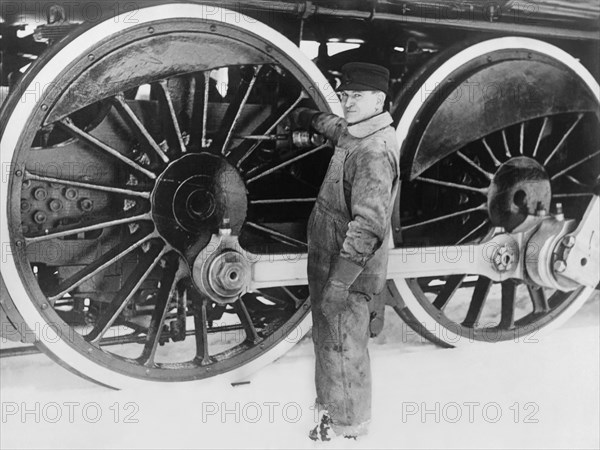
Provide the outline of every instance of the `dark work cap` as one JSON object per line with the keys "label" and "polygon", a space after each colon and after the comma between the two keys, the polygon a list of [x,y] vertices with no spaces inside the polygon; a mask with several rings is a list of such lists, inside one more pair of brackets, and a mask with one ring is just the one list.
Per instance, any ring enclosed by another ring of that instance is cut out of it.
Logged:
{"label": "dark work cap", "polygon": [[356,62],[346,63],[342,68],[342,82],[336,91],[351,90],[361,91],[368,90],[376,90],[381,91],[387,94],[389,85],[389,70],[382,66],[370,63]]}

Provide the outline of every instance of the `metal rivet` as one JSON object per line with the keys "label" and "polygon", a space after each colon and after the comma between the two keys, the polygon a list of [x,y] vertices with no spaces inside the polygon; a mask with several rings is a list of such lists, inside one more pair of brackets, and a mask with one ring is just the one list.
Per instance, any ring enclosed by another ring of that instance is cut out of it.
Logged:
{"label": "metal rivet", "polygon": [[214,30],[215,32],[217,28],[216,25],[214,25],[214,24],[210,26],[210,31],[214,32]]}
{"label": "metal rivet", "polygon": [[150,373],[150,369],[146,369],[145,371],[146,375],[149,375]]}
{"label": "metal rivet", "polygon": [[490,63],[492,62],[492,57],[490,56],[487,57],[487,62]]}
{"label": "metal rivet", "polygon": [[72,188],[67,188],[65,191],[65,197],[69,200],[74,200],[78,197],[78,193],[76,189]]}
{"label": "metal rivet", "polygon": [[266,50],[268,53],[272,52],[273,48],[272,46],[268,45],[266,46]]}
{"label": "metal rivet", "polygon": [[43,105],[42,103],[41,108],[43,111],[47,111],[48,109],[48,105],[44,104]]}
{"label": "metal rivet", "polygon": [[15,174],[17,177],[21,177],[23,174],[22,170],[17,170],[16,169]]}
{"label": "metal rivet", "polygon": [[21,248],[23,245],[23,241],[21,240],[17,240],[16,242],[16,246],[19,248]]}
{"label": "metal rivet", "polygon": [[81,200],[79,205],[82,210],[86,212],[88,212],[92,210],[93,208],[93,204],[92,200],[85,198]]}
{"label": "metal rivet", "polygon": [[53,199],[49,202],[49,207],[51,211],[56,212],[62,209],[63,205],[62,206],[62,202],[59,201],[61,200]]}
{"label": "metal rivet", "polygon": [[25,200],[22,200],[20,206],[21,212],[27,212],[30,208],[31,206],[29,202]]}
{"label": "metal rivet", "polygon": [[93,348],[89,347],[87,351],[89,352],[87,353],[92,353],[93,352]]}
{"label": "metal rivet", "polygon": [[41,306],[42,309],[47,309],[48,305],[45,303],[44,302]]}
{"label": "metal rivet", "polygon": [[148,33],[153,34],[155,30],[154,29],[153,27],[148,27]]}
{"label": "metal rivet", "polygon": [[88,54],[88,58],[90,61],[94,61],[95,59],[95,55],[91,54],[89,56]]}
{"label": "metal rivet", "polygon": [[303,307],[305,309],[309,309],[310,306],[308,304],[304,304]]}
{"label": "metal rivet", "polygon": [[265,347],[264,343],[263,345],[262,343],[259,347],[262,349],[266,348]]}
{"label": "metal rivet", "polygon": [[42,211],[37,211],[34,215],[34,221],[39,224],[42,224],[46,222],[47,220],[47,215]]}
{"label": "metal rivet", "polygon": [[41,201],[46,199],[47,197],[47,191],[43,188],[38,188],[34,190],[33,195],[35,199]]}

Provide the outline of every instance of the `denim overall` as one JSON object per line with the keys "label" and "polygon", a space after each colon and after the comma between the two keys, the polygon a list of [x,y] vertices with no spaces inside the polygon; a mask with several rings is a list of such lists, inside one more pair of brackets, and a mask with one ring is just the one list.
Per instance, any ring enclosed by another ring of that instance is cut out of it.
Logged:
{"label": "denim overall", "polygon": [[[313,318],[313,340],[315,348],[316,364],[315,378],[317,394],[317,408],[327,410],[332,419],[334,431],[339,434],[359,435],[366,433],[371,414],[371,379],[369,353],[367,347],[369,336],[369,300],[383,290],[386,280],[390,217],[385,224],[387,231],[381,245],[367,263],[362,273],[351,287],[345,310],[335,318],[324,313],[321,294],[329,276],[329,270],[332,260],[339,255],[352,217],[349,210],[350,206],[344,191],[344,172],[346,159],[354,151],[364,151],[362,147],[374,136],[382,134],[394,143],[392,151],[397,170],[397,148],[394,130],[385,122],[382,127],[363,137],[354,137],[345,129],[341,132],[330,164],[308,224],[308,276]],[[396,178],[391,185],[392,194],[390,203],[394,201],[398,187]],[[391,203],[388,208],[390,216],[393,208]]]}

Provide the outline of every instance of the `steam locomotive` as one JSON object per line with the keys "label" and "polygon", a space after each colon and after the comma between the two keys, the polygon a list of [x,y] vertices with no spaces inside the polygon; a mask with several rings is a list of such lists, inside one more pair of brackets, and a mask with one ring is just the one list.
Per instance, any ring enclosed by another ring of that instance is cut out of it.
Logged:
{"label": "steam locomotive", "polygon": [[600,66],[600,5],[595,1],[535,1],[263,0],[170,2],[158,1],[34,1],[3,2],[0,11],[0,134],[1,334],[6,338],[32,343],[67,368],[98,383],[117,388],[165,382],[189,382],[216,377],[233,381],[282,355],[310,330],[310,301],[306,284],[306,223],[333,150],[319,135],[297,128],[288,115],[299,105],[342,114],[335,90],[343,63],[351,61],[375,62],[391,69],[391,87],[387,101],[401,145],[401,183],[390,230],[393,235],[387,287],[371,305],[373,320],[381,322],[386,305],[421,335],[444,347],[511,342],[556,328],[593,295],[599,282]]}

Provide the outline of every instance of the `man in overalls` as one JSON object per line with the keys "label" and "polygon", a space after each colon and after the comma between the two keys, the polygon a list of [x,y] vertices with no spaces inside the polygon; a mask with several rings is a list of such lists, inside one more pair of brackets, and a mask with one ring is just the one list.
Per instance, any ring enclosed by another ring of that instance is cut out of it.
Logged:
{"label": "man in overalls", "polygon": [[363,63],[348,63],[342,67],[343,78],[338,90],[345,118],[302,108],[295,111],[294,117],[297,123],[312,128],[335,144],[335,151],[308,223],[308,276],[313,318],[313,339],[316,357],[316,405],[320,413],[319,424],[308,434],[312,440],[327,441],[336,436],[354,438],[367,432],[371,414],[371,378],[368,348],[370,314],[368,302],[383,290],[386,279],[391,215],[398,185],[399,167],[399,149],[390,114],[384,110],[389,81],[389,70],[378,65]]}

